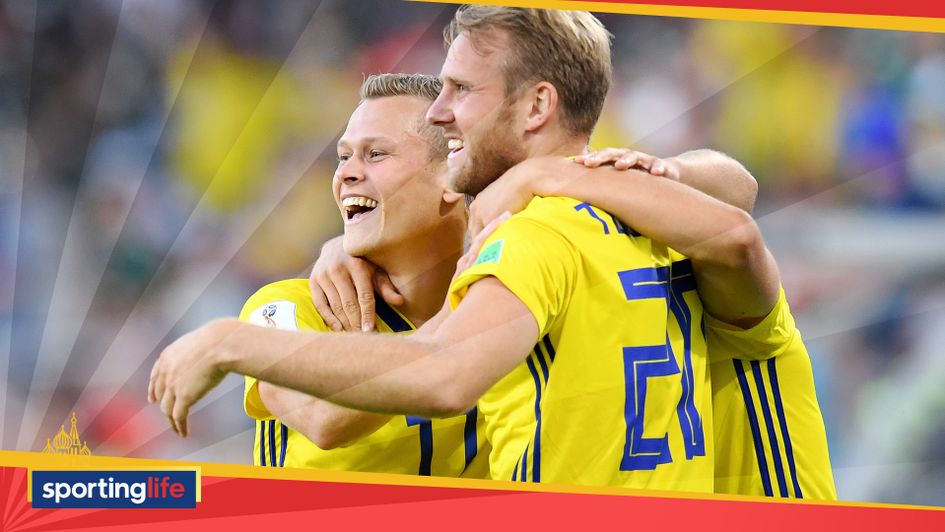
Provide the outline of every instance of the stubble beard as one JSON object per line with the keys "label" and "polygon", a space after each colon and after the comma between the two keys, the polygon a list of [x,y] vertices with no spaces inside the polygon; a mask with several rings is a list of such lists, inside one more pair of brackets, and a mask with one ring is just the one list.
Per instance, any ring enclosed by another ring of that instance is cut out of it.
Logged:
{"label": "stubble beard", "polygon": [[511,109],[507,108],[502,110],[493,123],[492,131],[485,131],[480,142],[473,144],[466,156],[466,160],[461,167],[450,171],[449,177],[450,189],[474,197],[499,178],[508,170],[526,158],[525,150],[506,125],[510,119]]}

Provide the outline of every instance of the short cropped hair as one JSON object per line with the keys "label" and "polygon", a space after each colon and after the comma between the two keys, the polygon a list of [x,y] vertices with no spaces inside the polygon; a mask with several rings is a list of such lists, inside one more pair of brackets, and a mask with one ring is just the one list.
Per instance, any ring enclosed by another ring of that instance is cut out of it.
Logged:
{"label": "short cropped hair", "polygon": [[[431,103],[437,99],[443,84],[437,77],[421,74],[385,73],[367,77],[360,88],[360,96],[362,100],[399,96],[409,96],[421,98],[427,100]],[[448,142],[443,133],[442,129],[428,124],[424,116],[418,117],[417,132],[427,140],[430,146],[430,160],[440,159],[445,160],[448,154]]]}
{"label": "short cropped hair", "polygon": [[464,5],[458,9],[453,19],[444,31],[444,40],[447,47],[461,34],[466,33],[475,46],[476,39],[491,31],[498,30],[505,32],[509,39],[509,58],[503,66],[506,97],[513,97],[530,84],[542,81],[550,82],[558,91],[565,127],[573,134],[590,136],[598,120],[613,77],[611,58],[611,35],[596,17],[587,12],[474,5]]}

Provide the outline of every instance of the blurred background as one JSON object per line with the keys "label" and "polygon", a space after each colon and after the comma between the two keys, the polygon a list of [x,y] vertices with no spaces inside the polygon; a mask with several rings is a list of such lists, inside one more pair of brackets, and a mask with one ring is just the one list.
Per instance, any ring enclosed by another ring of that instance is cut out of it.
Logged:
{"label": "blurred background", "polygon": [[[305,275],[323,240],[342,231],[330,193],[335,141],[356,104],[359,84],[368,73],[395,71],[437,73],[444,56],[440,32],[456,7],[395,1],[113,0],[0,1],[0,448],[38,452],[76,410],[80,433],[94,454],[251,464],[252,424],[241,411],[241,378],[232,375],[193,412],[189,439],[174,437],[158,409],[144,402],[148,373],[158,352],[176,337],[214,317],[236,314],[252,291],[273,280]],[[945,35],[613,15],[599,16],[614,34],[616,80],[593,145],[628,145],[663,157],[701,146],[725,151],[744,163],[761,183],[757,217],[781,268],[788,296],[812,356],[840,497],[849,500],[945,505],[945,223]]]}

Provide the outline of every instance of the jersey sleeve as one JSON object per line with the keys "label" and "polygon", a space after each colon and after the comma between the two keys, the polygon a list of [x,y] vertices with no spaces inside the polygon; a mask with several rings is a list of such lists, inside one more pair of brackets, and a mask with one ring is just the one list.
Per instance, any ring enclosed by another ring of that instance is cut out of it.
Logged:
{"label": "jersey sleeve", "polygon": [[734,358],[754,360],[761,360],[778,356],[786,350],[797,333],[796,325],[788,304],[782,287],[779,291],[778,299],[774,307],[760,323],[748,329],[742,329],[705,314],[706,336],[709,356],[712,362]]}
{"label": "jersey sleeve", "polygon": [[467,293],[470,286],[486,276],[494,276],[526,305],[536,320],[542,335],[546,334],[557,316],[561,315],[569,302],[571,292],[580,266],[579,255],[573,245],[558,232],[533,219],[516,216],[503,223],[484,243],[473,265],[455,279],[450,288],[449,297],[450,307],[455,309]]}
{"label": "jersey sleeve", "polygon": [[[287,330],[304,330],[325,331],[329,329],[314,310],[311,301],[305,281],[293,280],[274,283],[263,287],[247,300],[240,314],[240,320],[256,325]],[[258,420],[273,419],[272,415],[266,407],[259,394],[257,378],[246,376],[244,386],[244,409],[248,416]]]}

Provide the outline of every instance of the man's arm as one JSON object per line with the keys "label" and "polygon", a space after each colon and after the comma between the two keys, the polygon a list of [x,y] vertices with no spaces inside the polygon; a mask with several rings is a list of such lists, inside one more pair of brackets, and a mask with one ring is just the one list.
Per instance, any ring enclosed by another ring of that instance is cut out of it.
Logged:
{"label": "man's arm", "polygon": [[663,159],[630,149],[618,148],[607,148],[596,152],[574,156],[576,161],[590,168],[594,168],[604,165],[611,165],[620,170],[633,169],[644,170],[655,176],[664,177],[678,181],[724,202],[751,213],[757,196],[758,187],[757,182],[744,166],[736,160],[720,152],[709,149],[696,149],[668,159]]}
{"label": "man's arm", "polygon": [[[657,178],[639,170],[618,170],[611,166],[591,168],[555,157],[528,160],[513,168],[513,180],[537,196],[555,195],[572,197],[599,207],[613,214],[633,229],[684,254],[692,260],[701,298],[707,311],[720,320],[743,327],[753,326],[769,313],[776,301],[780,282],[776,263],[765,246],[758,226],[745,210],[725,203],[671,179]],[[680,182],[685,173],[699,172],[695,160],[683,158],[679,170]]]}
{"label": "man's arm", "polygon": [[[371,433],[388,421],[390,417],[351,410],[310,396],[253,379],[247,379],[243,405],[249,416],[258,419],[275,417],[294,430],[304,435],[322,449],[329,449],[355,441]],[[240,314],[240,319],[251,324],[292,331],[303,330],[325,330],[324,326],[310,310],[306,312],[298,309],[312,308],[303,301],[308,292],[296,282],[287,281],[268,285],[261,289],[248,300]]]}
{"label": "man's arm", "polygon": [[186,436],[188,410],[230,371],[237,372],[353,408],[377,412],[442,417],[461,414],[471,408],[482,394],[524,359],[538,338],[538,324],[528,308],[496,278],[488,277],[473,284],[457,309],[435,326],[425,327],[410,335],[302,333],[254,326],[233,320],[217,320],[181,338],[165,349],[152,371],[148,400],[157,401],[177,432]]}
{"label": "man's arm", "polygon": [[376,414],[345,408],[300,392],[261,381],[257,385],[260,398],[270,413],[282,423],[303,435],[323,450],[329,450],[352,443],[373,433],[391,419],[390,415]]}
{"label": "man's arm", "polygon": [[723,153],[707,149],[701,149],[683,153],[670,159],[668,164],[677,166],[680,182],[728,204],[739,208],[749,213],[753,212],[758,190],[758,183],[741,163]]}

